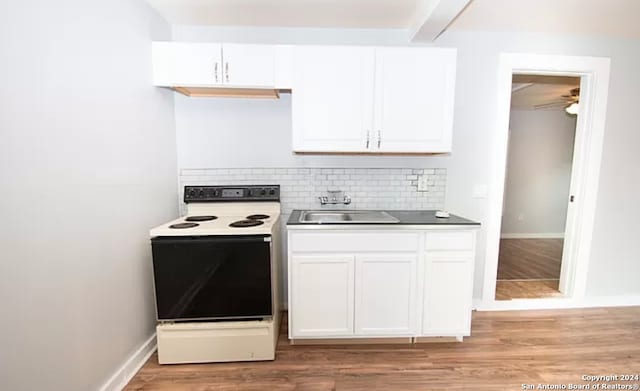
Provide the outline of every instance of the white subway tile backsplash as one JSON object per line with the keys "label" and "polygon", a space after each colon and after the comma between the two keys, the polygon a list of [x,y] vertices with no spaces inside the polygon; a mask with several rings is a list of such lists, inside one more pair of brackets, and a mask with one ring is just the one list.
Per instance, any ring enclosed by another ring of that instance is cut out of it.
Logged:
{"label": "white subway tile backsplash", "polygon": [[[321,209],[318,197],[326,194],[326,190],[341,190],[352,198],[351,205],[323,206],[327,208],[351,209],[349,208],[398,210],[407,209],[443,209],[444,205],[447,169],[383,168],[226,168],[209,168],[205,169],[181,169],[180,174],[180,200],[185,185],[279,184],[281,188],[281,199],[283,219],[294,209]],[[182,213],[187,211],[183,204]]]}

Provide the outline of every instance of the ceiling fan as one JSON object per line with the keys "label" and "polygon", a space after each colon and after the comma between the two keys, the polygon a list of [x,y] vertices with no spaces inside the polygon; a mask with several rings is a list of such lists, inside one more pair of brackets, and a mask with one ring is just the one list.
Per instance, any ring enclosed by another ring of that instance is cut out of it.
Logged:
{"label": "ceiling fan", "polygon": [[579,101],[580,89],[581,88],[577,87],[570,90],[569,94],[561,95],[561,99],[558,99],[551,102],[537,105],[533,106],[535,110],[542,109],[554,108],[559,107],[564,107],[567,113],[573,115],[577,115],[578,113],[579,105],[578,107]]}

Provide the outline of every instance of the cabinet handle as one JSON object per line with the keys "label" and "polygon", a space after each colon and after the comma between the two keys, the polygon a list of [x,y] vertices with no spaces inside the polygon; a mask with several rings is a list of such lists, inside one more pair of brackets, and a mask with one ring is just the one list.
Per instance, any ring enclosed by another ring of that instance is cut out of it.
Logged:
{"label": "cabinet handle", "polygon": [[366,140],[366,144],[365,148],[368,149],[369,149],[370,141],[370,132],[368,129],[366,133],[367,135]]}
{"label": "cabinet handle", "polygon": [[219,82],[218,69],[218,62],[216,62],[214,66],[214,71],[215,83],[217,83]]}
{"label": "cabinet handle", "polygon": [[378,150],[381,146],[381,131],[379,128],[378,133],[378,137],[377,144]]}
{"label": "cabinet handle", "polygon": [[229,82],[229,64],[227,61],[225,64],[225,74],[226,82]]}

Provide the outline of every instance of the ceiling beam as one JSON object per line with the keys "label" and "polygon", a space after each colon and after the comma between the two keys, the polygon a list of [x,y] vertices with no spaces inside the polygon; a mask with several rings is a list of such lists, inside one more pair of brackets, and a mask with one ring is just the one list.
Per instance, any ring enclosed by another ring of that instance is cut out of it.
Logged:
{"label": "ceiling beam", "polygon": [[450,24],[464,9],[472,0],[419,0],[416,9],[416,13],[414,19],[409,28],[409,41],[413,42],[418,41],[433,41],[444,32]]}

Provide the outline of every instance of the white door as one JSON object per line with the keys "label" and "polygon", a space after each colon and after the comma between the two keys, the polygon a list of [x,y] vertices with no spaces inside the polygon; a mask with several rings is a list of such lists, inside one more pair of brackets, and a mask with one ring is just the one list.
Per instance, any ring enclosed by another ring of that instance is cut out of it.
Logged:
{"label": "white door", "polygon": [[469,335],[471,318],[473,276],[472,275],[472,264],[473,256],[468,254],[462,255],[432,252],[426,254],[425,280],[425,290],[423,314],[423,335],[454,336],[460,336]]}
{"label": "white door", "polygon": [[223,80],[224,84],[230,87],[268,87],[273,88],[275,84],[275,74],[276,52],[275,46],[267,45],[237,44],[223,44]]}
{"label": "white door", "polygon": [[222,84],[222,47],[220,44],[172,42],[174,67],[173,72],[173,86],[218,86]]}
{"label": "white door", "polygon": [[335,256],[331,255],[297,256],[293,255],[291,262],[292,268],[291,279],[292,283],[291,302],[291,334],[293,338],[299,337],[348,336],[353,334],[354,256]]}
{"label": "white door", "polygon": [[384,255],[356,255],[355,302],[355,334],[360,335],[399,335],[415,333],[415,315],[417,311],[416,304],[417,256],[404,254],[388,254]]}
{"label": "white door", "polygon": [[294,74],[292,94],[293,151],[298,152],[355,152],[366,151],[373,146],[373,132],[372,128],[373,112],[374,48],[318,46],[310,47],[299,46],[294,49]]}
{"label": "white door", "polygon": [[456,53],[455,49],[428,48],[381,48],[376,50],[376,74],[374,147],[381,152],[451,152],[451,145],[455,81]]}

